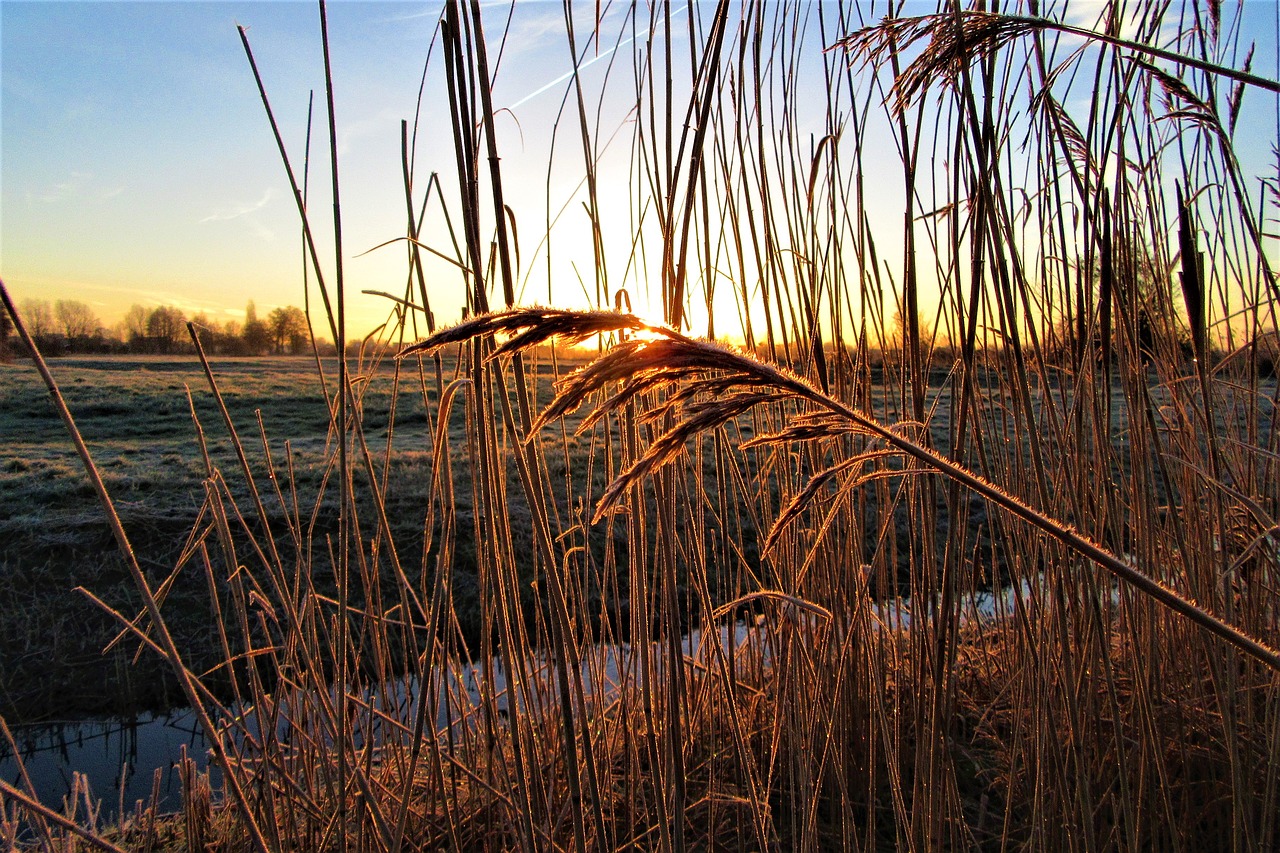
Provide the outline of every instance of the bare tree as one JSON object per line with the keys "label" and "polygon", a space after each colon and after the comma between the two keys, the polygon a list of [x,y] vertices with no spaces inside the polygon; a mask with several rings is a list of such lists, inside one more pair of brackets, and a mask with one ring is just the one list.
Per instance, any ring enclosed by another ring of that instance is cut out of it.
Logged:
{"label": "bare tree", "polygon": [[122,324],[123,337],[128,343],[135,344],[147,336],[148,312],[146,308],[139,304],[133,304],[125,315]]}
{"label": "bare tree", "polygon": [[247,304],[245,321],[242,334],[245,349],[248,354],[255,355],[261,354],[267,350],[271,343],[271,333],[268,324],[258,319],[255,304],[251,301]]}
{"label": "bare tree", "polygon": [[267,316],[276,354],[283,354],[287,345],[289,353],[296,354],[306,342],[309,333],[309,329],[306,316],[303,311],[295,306],[288,306],[275,309]]}
{"label": "bare tree", "polygon": [[169,306],[162,306],[153,310],[150,314],[147,321],[147,329],[148,337],[152,339],[158,350],[162,352],[170,352],[180,345],[183,337],[185,318],[179,309]]}
{"label": "bare tree", "polygon": [[53,311],[48,301],[28,298],[23,301],[20,307],[20,314],[27,329],[32,337],[38,339],[47,337],[55,331]]}
{"label": "bare tree", "polygon": [[96,333],[101,325],[99,319],[88,304],[75,300],[60,299],[55,303],[54,312],[58,328],[69,342],[90,337]]}

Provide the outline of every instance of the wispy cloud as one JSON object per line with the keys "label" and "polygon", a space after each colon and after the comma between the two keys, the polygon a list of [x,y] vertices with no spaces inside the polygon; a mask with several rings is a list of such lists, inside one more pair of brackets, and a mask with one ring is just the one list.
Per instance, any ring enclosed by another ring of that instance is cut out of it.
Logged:
{"label": "wispy cloud", "polygon": [[[1063,16],[1064,22],[1084,29],[1102,32],[1107,31],[1107,20],[1114,11],[1113,5],[1105,0],[1082,0],[1068,7]],[[1138,38],[1141,32],[1139,15],[1135,12],[1121,17],[1119,32],[1115,34],[1122,38],[1131,39]],[[1160,44],[1165,44],[1175,38],[1178,32],[1176,15],[1166,15],[1161,21]],[[1078,36],[1062,35],[1061,39],[1070,44],[1083,43],[1085,40]]]}
{"label": "wispy cloud", "polygon": [[163,306],[177,307],[185,316],[191,317],[202,314],[213,319],[243,319],[245,313],[244,309],[235,309],[210,301],[190,297],[177,288],[170,290],[160,290],[141,288],[134,288],[121,291],[132,293],[136,301],[148,308]]}
{"label": "wispy cloud", "polygon": [[263,208],[272,201],[276,193],[274,188],[268,187],[257,202],[249,204],[242,204],[233,208],[219,210],[199,220],[200,223],[227,221],[247,216]]}
{"label": "wispy cloud", "polygon": [[237,220],[242,220],[244,225],[260,238],[265,241],[274,241],[276,237],[275,232],[266,226],[255,214],[260,211],[273,201],[277,194],[275,188],[268,187],[257,201],[252,203],[243,203],[233,207],[220,209],[199,220],[199,223],[222,222]]}
{"label": "wispy cloud", "polygon": [[506,53],[514,54],[543,48],[549,39],[555,38],[563,43],[564,21],[563,12],[554,13],[538,5],[536,13],[519,16],[513,20],[506,35]]}
{"label": "wispy cloud", "polygon": [[427,8],[424,10],[394,14],[373,19],[375,23],[383,24],[392,23],[400,23],[428,18],[437,19],[442,18],[443,9],[439,6]]}
{"label": "wispy cloud", "polygon": [[72,171],[67,178],[52,185],[42,192],[29,196],[40,202],[49,204],[61,201],[79,193],[85,185],[93,176],[89,173],[77,171]]}

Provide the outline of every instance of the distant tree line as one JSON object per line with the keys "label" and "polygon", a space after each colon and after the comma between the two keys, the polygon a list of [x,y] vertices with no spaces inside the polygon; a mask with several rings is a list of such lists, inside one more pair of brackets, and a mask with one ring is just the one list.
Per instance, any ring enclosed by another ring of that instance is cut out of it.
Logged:
{"label": "distant tree line", "polygon": [[[189,317],[175,306],[146,307],[135,303],[115,327],[105,327],[89,305],[79,301],[26,299],[17,306],[24,323],[45,355],[80,354],[141,354],[168,355],[194,352],[186,325],[189,320],[195,325],[206,353],[232,356],[297,355],[310,351],[310,333],[306,314],[296,306],[277,307],[261,320],[252,301],[247,305],[243,322],[232,320],[219,323],[202,312]],[[8,315],[0,310],[0,357],[13,354],[18,347]],[[318,341],[322,354],[333,354],[333,345],[326,341]]]}

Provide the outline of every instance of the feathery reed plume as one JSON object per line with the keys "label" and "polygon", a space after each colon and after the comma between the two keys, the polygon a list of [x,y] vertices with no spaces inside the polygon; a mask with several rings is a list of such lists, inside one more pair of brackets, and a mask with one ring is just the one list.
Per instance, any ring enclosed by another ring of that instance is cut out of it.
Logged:
{"label": "feathery reed plume", "polygon": [[[559,383],[556,398],[537,422],[537,426],[579,407],[590,394],[605,390],[609,384],[624,380],[637,388],[629,393],[638,394],[691,378],[704,371],[721,374],[717,388],[722,392],[735,388],[770,389],[843,418],[905,454],[970,489],[1115,575],[1118,579],[1221,638],[1272,669],[1280,672],[1280,653],[1201,608],[1198,604],[1140,571],[1075,531],[1071,526],[1045,514],[962,465],[878,422],[874,417],[835,400],[796,375],[719,344],[688,338],[670,330],[658,330],[665,338],[621,345]],[[757,401],[772,398],[771,394],[757,396],[746,394],[687,410],[685,418],[666,431],[606,489],[592,519],[598,522],[636,483],[677,456],[691,437],[742,414]],[[600,312],[546,312],[542,309],[513,309],[473,320],[414,345],[425,350],[498,329],[510,332],[521,330],[519,340],[547,341],[561,328],[573,335],[602,324]]]}
{"label": "feathery reed plume", "polygon": [[833,480],[840,480],[837,496],[837,501],[848,495],[854,490],[878,478],[904,475],[903,471],[886,468],[879,469],[863,474],[862,469],[870,462],[902,459],[898,451],[880,449],[857,454],[814,474],[802,489],[798,491],[782,509],[773,524],[761,549],[767,554],[773,550],[784,530],[803,513],[808,506],[815,501],[820,492]]}
{"label": "feathery reed plume", "polygon": [[959,11],[917,17],[887,18],[879,25],[862,29],[838,40],[831,46],[843,48],[851,55],[850,60],[879,65],[888,61],[891,54],[906,49],[921,39],[930,40],[923,51],[903,72],[893,87],[893,107],[899,114],[926,91],[933,82],[940,81],[945,85],[956,85],[963,71],[986,56],[998,53],[1018,39],[1043,30],[1056,31],[1108,44],[1230,78],[1240,83],[1280,92],[1280,83],[1254,74],[1138,42],[1042,18],[975,11]]}
{"label": "feathery reed plume", "polygon": [[876,26],[865,28],[840,39],[831,47],[841,47],[850,54],[850,60],[877,66],[889,62],[892,55],[908,49],[923,38],[929,42],[920,55],[907,66],[894,84],[892,93],[895,112],[900,114],[935,81],[953,85],[961,78],[962,72],[984,56],[998,52],[1010,43],[1036,29],[1031,19],[983,12],[966,12],[955,15],[941,14],[912,17],[887,18]]}
{"label": "feathery reed plume", "polygon": [[1038,108],[1042,112],[1061,140],[1077,188],[1083,193],[1089,187],[1098,187],[1101,181],[1101,173],[1088,143],[1077,124],[1054,96],[1049,88],[1045,87],[1038,92],[1032,102],[1033,108]]}
{"label": "feathery reed plume", "polygon": [[561,338],[575,345],[595,335],[624,331],[637,332],[658,330],[633,315],[605,311],[591,312],[575,312],[549,308],[526,308],[518,310],[483,314],[438,332],[424,340],[403,348],[397,356],[401,358],[420,353],[431,353],[445,346],[483,336],[498,335],[512,335],[491,356],[496,357],[531,348],[554,338]]}

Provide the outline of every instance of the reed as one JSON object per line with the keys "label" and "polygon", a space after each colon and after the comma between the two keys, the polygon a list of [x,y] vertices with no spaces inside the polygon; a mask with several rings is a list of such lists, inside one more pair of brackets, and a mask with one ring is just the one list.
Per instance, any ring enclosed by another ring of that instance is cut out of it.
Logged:
{"label": "reed", "polygon": [[[540,245],[522,267],[514,212],[503,190],[486,29],[478,1],[448,4],[426,78],[447,90],[457,178],[417,181],[405,125],[406,285],[381,332],[324,379],[330,422],[324,477],[301,483],[270,437],[219,409],[237,464],[224,471],[208,452],[204,505],[186,563],[220,604],[224,667],[190,673],[165,627],[165,601],[138,571],[148,612],[118,617],[130,641],[166,656],[201,714],[227,786],[215,807],[207,778],[185,767],[186,806],[165,825],[86,826],[6,785],[2,833],[25,812],[48,845],[294,849],[1270,849],[1280,845],[1280,542],[1276,382],[1257,355],[1274,336],[1279,290],[1263,241],[1275,194],[1254,201],[1235,143],[1248,89],[1276,90],[1253,70],[1239,20],[1220,4],[1106,4],[1088,27],[1067,7],[1006,16],[942,3],[934,16],[863,21],[861,4],[750,3],[675,11],[665,4],[585,15],[566,3],[566,44],[577,70],[566,91],[582,156],[588,310],[516,307],[520,279],[572,260],[550,197]],[[406,539],[388,516],[397,417],[365,409],[363,379],[382,369],[421,397],[431,438],[431,466],[418,539]],[[442,329],[431,310],[422,253],[450,256],[467,317]],[[636,37],[630,71],[595,89],[580,67],[615,28]],[[342,340],[342,279],[314,250],[312,220],[295,180],[310,272]],[[602,139],[627,139],[629,232],[615,241],[613,208]],[[452,255],[424,237],[429,207],[459,225]],[[621,310],[641,304],[651,280],[664,324]],[[619,128],[603,120],[621,91],[631,108]],[[335,538],[317,520],[335,502],[342,520]]]}

